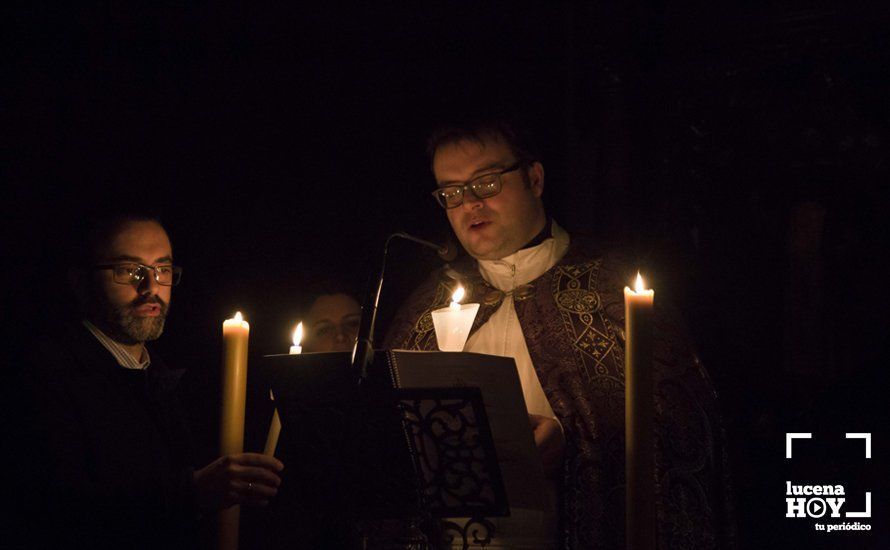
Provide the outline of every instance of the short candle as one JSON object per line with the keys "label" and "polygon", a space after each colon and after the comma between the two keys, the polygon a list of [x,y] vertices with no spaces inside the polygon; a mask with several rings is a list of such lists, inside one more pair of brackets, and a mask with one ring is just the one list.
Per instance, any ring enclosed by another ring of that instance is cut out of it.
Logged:
{"label": "short candle", "polygon": [[440,351],[462,351],[470,332],[479,307],[479,303],[467,304],[461,304],[460,300],[464,298],[465,290],[461,285],[454,291],[450,304],[446,307],[432,311],[431,313],[438,345]]}

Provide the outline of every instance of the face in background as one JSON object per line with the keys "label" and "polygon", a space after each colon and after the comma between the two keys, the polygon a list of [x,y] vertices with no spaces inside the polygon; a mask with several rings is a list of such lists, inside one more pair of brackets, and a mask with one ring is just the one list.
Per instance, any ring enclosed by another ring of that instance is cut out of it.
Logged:
{"label": "face in background", "polygon": [[[457,237],[469,254],[478,259],[494,260],[503,258],[515,252],[535,237],[543,228],[546,221],[546,215],[540,198],[543,191],[544,175],[542,164],[535,162],[501,176],[502,190],[495,196],[480,200],[470,192],[465,194],[464,201],[460,206],[446,210],[447,217]],[[433,160],[433,171],[439,187],[450,184],[462,184],[476,177],[508,168],[518,160],[504,140],[488,137],[479,142],[468,140],[443,145],[436,150]]]}
{"label": "face in background", "polygon": [[314,302],[309,310],[305,324],[308,328],[304,345],[304,350],[308,352],[351,351],[354,345],[358,330],[361,316],[361,307],[353,298],[345,294],[340,293],[329,295],[321,295]]}
{"label": "face in background", "polygon": [[[118,284],[113,279],[113,272],[109,268],[92,271],[86,307],[90,320],[117,342],[130,345],[156,339],[162,334],[171,296],[171,286],[160,285],[156,282],[153,271],[149,271],[141,281],[131,284]],[[156,221],[131,221],[125,223],[102,248],[96,251],[95,264],[141,263],[145,265],[172,264],[172,247],[166,232]]]}

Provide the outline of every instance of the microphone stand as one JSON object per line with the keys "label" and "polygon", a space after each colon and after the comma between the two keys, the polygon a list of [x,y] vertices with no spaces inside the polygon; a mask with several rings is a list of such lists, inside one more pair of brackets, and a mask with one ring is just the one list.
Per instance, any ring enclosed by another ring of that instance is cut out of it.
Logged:
{"label": "microphone stand", "polygon": [[[433,249],[444,259],[450,259],[452,251],[448,246],[441,246],[426,240],[415,237],[402,232],[390,234],[385,242],[379,269],[369,281],[363,302],[362,313],[359,328],[353,350],[351,364],[353,373],[360,372],[358,384],[370,390],[372,385],[368,375],[374,358],[373,340],[376,317],[384,279],[387,255],[389,246],[393,239],[399,238],[411,241]],[[407,548],[428,549],[432,547],[426,534],[420,527],[429,514],[423,514],[418,518],[413,518],[409,521],[405,535],[405,540],[400,540]],[[367,546],[368,534],[366,531],[363,535],[363,543]]]}
{"label": "microphone stand", "polygon": [[358,331],[352,354],[351,365],[354,372],[360,372],[359,384],[364,385],[368,383],[369,369],[373,361],[373,341],[375,324],[379,300],[383,284],[388,248],[391,241],[395,238],[408,240],[436,250],[440,256],[445,257],[450,252],[447,246],[443,246],[415,237],[403,232],[398,232],[389,235],[384,244],[382,257],[379,269],[376,273],[376,277],[370,279],[363,302],[362,314]]}

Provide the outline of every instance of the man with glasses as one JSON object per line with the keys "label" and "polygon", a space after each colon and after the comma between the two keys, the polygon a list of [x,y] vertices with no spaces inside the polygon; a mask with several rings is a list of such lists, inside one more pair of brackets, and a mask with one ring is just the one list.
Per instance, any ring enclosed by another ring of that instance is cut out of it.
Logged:
{"label": "man with glasses", "polygon": [[[568,233],[548,217],[543,202],[544,170],[525,135],[503,121],[449,126],[434,132],[427,147],[437,187],[432,193],[468,255],[436,273],[411,296],[390,327],[385,347],[420,350],[437,350],[430,311],[446,306],[457,283],[467,288],[467,302],[481,303],[465,351],[514,357],[533,434],[551,490],[543,496],[543,519],[511,509],[511,518],[496,521],[501,544],[545,548],[613,548],[624,547],[624,319],[622,291],[633,275],[617,254],[602,254],[581,239],[570,239]],[[662,427],[656,460],[659,483],[659,546],[693,548],[727,547],[733,537],[722,431],[712,387],[675,319],[663,309],[658,311],[659,346],[655,350],[658,420]]]}
{"label": "man with glasses", "polygon": [[31,429],[27,463],[25,511],[40,522],[30,535],[42,543],[32,547],[119,547],[184,548],[195,547],[199,517],[214,517],[214,511],[236,504],[263,505],[276,494],[282,463],[271,457],[250,453],[221,457],[203,468],[196,469],[191,442],[179,396],[180,371],[170,370],[146,344],[162,335],[173,289],[180,281],[183,270],[174,263],[171,242],[162,225],[153,217],[125,214],[98,220],[73,255],[81,261],[69,274],[81,317],[31,356],[26,373]]}

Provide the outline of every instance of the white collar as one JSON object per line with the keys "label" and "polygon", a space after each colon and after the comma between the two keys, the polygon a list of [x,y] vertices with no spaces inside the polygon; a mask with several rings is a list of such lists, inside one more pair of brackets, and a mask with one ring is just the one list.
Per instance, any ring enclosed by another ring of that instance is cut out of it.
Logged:
{"label": "white collar", "polygon": [[569,235],[553,220],[551,226],[552,237],[547,238],[540,244],[532,247],[521,249],[499,260],[478,260],[479,270],[484,279],[494,287],[504,291],[508,291],[535,280],[556,264],[564,255],[568,249],[569,243]]}

